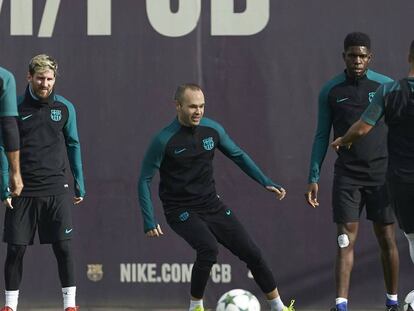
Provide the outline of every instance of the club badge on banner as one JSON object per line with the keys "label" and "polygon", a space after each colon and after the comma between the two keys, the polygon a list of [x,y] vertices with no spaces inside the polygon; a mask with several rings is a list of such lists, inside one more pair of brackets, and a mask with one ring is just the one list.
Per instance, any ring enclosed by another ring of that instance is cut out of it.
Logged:
{"label": "club badge on banner", "polygon": [[88,264],[87,267],[87,276],[90,281],[95,282],[101,281],[103,277],[103,265],[101,264]]}

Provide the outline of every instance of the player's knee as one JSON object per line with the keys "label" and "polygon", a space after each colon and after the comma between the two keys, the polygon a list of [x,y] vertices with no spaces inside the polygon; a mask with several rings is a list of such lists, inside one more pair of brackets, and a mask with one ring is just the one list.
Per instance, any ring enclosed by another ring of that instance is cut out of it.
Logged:
{"label": "player's knee", "polygon": [[217,259],[218,251],[216,251],[212,249],[208,250],[201,252],[197,255],[197,261],[211,262],[216,263],[217,261]]}
{"label": "player's knee", "polygon": [[209,273],[212,267],[216,262],[216,261],[205,260],[201,260],[197,259],[194,264],[193,270],[194,269],[196,269],[200,271],[208,271],[208,273]]}
{"label": "player's knee", "polygon": [[9,244],[7,248],[7,259],[10,260],[20,260],[23,258],[26,248],[26,246],[24,245],[15,245]]}
{"label": "player's knee", "polygon": [[70,256],[71,254],[70,240],[66,240],[62,241],[59,241],[53,244],[52,246],[56,257],[61,258],[65,258]]}
{"label": "player's knee", "polygon": [[266,264],[259,249],[252,249],[244,255],[244,258],[240,257],[239,258],[245,262],[250,270],[254,270],[261,267],[266,266]]}
{"label": "player's knee", "polygon": [[218,246],[216,245],[204,245],[203,247],[197,250],[197,261],[209,262],[213,262],[214,264],[217,260],[218,252]]}
{"label": "player's knee", "polygon": [[395,235],[394,236],[393,232],[385,232],[385,233],[377,237],[379,245],[380,245],[383,250],[387,250],[392,248],[396,248]]}
{"label": "player's knee", "polygon": [[349,234],[344,233],[339,235],[338,235],[337,239],[338,247],[342,249],[349,247],[350,243],[350,239],[348,235]]}

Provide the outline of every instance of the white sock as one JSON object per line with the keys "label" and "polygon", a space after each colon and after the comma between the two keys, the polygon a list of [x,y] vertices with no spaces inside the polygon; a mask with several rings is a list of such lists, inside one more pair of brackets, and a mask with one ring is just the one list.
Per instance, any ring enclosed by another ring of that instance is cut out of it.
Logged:
{"label": "white sock", "polygon": [[62,288],[63,299],[63,303],[64,309],[68,308],[69,307],[76,307],[76,286],[71,286],[73,287],[68,287]]}
{"label": "white sock", "polygon": [[13,311],[17,311],[18,299],[19,294],[19,290],[7,291],[6,289],[5,294],[5,306],[11,307]]}
{"label": "white sock", "polygon": [[194,307],[201,306],[203,309],[203,301],[202,299],[200,300],[190,300],[190,304],[189,311],[192,311],[196,308]]}
{"label": "white sock", "polygon": [[335,300],[335,305],[337,305],[346,302],[344,303],[348,303],[348,299],[346,298],[341,297],[337,297]]}
{"label": "white sock", "polygon": [[398,294],[390,294],[386,293],[386,298],[390,299],[388,300],[398,301]]}
{"label": "white sock", "polygon": [[406,234],[405,232],[405,235],[409,243],[409,247],[411,259],[414,264],[414,233],[412,233]]}
{"label": "white sock", "polygon": [[268,300],[268,302],[271,308],[271,311],[282,311],[284,307],[284,305],[280,297],[280,296],[277,297],[271,300]]}

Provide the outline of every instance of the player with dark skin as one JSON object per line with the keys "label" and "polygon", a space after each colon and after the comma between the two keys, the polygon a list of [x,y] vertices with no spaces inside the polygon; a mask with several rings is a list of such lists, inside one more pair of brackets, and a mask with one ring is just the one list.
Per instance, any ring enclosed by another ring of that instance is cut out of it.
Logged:
{"label": "player with dark skin", "polygon": [[[388,141],[389,161],[387,179],[392,204],[396,212],[400,227],[403,231],[408,241],[411,259],[414,264],[414,231],[412,207],[413,201],[413,190],[414,171],[411,159],[413,156],[412,120],[413,116],[412,107],[414,103],[414,39],[410,47],[408,59],[410,67],[407,78],[392,83],[388,83],[380,87],[375,94],[371,103],[359,120],[355,122],[343,136],[337,138],[331,145],[337,151],[342,147],[348,149],[353,149],[352,144],[359,139],[367,134],[374,129],[376,123],[384,116],[385,122],[388,126]],[[406,296],[407,311],[414,310],[414,290]],[[404,83],[406,83],[407,89],[404,89]]]}
{"label": "player with dark skin", "polygon": [[[335,269],[336,289],[337,298],[336,305],[332,310],[343,310],[338,308],[338,301],[344,303],[344,310],[347,310],[347,300],[349,292],[350,280],[351,273],[354,261],[354,246],[358,235],[359,223],[357,219],[351,221],[347,220],[343,221],[334,219],[337,225],[337,231],[338,243]],[[396,296],[398,284],[399,258],[398,251],[395,240],[395,226],[393,222],[380,220],[380,221],[369,219],[373,221],[373,227],[380,249],[384,277],[387,294],[391,294]],[[368,46],[360,45],[346,47],[342,55],[346,67],[344,81],[350,81],[351,87],[355,87],[359,95],[362,88],[361,84],[366,77],[370,63],[372,58],[372,54]],[[310,180],[305,195],[307,203],[314,208],[319,207],[318,194],[319,189],[318,182]],[[348,87],[343,94],[341,99],[336,99],[336,104],[342,106],[350,100],[353,94]],[[347,125],[341,119],[342,125],[337,121],[337,128],[333,125],[335,131]],[[338,120],[342,117],[334,114],[339,111],[332,111],[332,120]],[[365,204],[365,200],[361,199],[360,204]],[[376,88],[370,90],[370,96]],[[344,238],[342,246],[340,239]],[[337,195],[334,190],[333,197]],[[385,135],[379,139],[385,139]],[[329,139],[329,135],[325,138]],[[358,200],[354,196],[353,199]]]}

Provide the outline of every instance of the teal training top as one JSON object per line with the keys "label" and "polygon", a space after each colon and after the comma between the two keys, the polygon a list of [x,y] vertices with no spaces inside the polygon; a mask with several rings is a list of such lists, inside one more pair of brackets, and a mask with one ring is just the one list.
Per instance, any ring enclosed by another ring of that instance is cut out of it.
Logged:
{"label": "teal training top", "polygon": [[213,159],[216,148],[238,165],[247,175],[263,186],[270,186],[281,187],[266,176],[248,155],[234,143],[220,124],[208,118],[202,118],[199,126],[193,127],[182,126],[176,119],[169,125],[158,133],[152,141],[143,159],[138,185],[139,200],[143,217],[145,232],[155,228],[157,224],[154,215],[150,187],[153,176],[159,171],[160,175],[159,195],[166,214],[184,208],[188,210],[205,210],[212,207],[217,201],[217,196],[213,174]]}
{"label": "teal training top", "polygon": [[[351,125],[358,120],[365,109],[369,104],[377,88],[383,83],[393,81],[389,78],[368,69],[364,76],[358,79],[353,79],[347,76],[346,72],[341,73],[326,83],[320,91],[318,107],[318,123],[312,149],[308,181],[310,183],[318,183],[320,176],[320,172],[329,144],[331,130],[333,127],[334,137],[343,136]],[[384,182],[387,162],[386,143],[386,126],[381,124],[362,140],[353,145],[352,149],[341,148],[338,153],[338,157],[335,163],[335,174],[353,183],[371,185],[378,185]]]}
{"label": "teal training top", "polygon": [[17,104],[16,95],[16,85],[14,77],[12,73],[1,67],[0,68],[0,117],[18,116]]}
{"label": "teal training top", "polygon": [[376,125],[383,116],[388,128],[388,140],[387,138],[389,158],[387,174],[387,179],[389,182],[404,183],[414,183],[414,78],[409,78],[386,84],[380,87],[376,93],[372,102],[360,119],[371,125]]}
{"label": "teal training top", "polygon": [[[67,192],[68,189],[66,157],[68,157],[70,168],[74,177],[75,195],[79,197],[85,197],[85,192],[80,143],[78,135],[76,120],[76,113],[73,104],[63,97],[53,92],[49,97],[47,102],[41,102],[31,95],[28,86],[24,96],[20,97],[18,106],[19,114],[18,122],[21,142],[20,153],[21,172],[24,184],[21,196],[30,197],[57,195]],[[6,157],[2,155],[0,159],[3,172],[2,185],[2,198],[7,197],[8,175],[5,170],[8,166]]]}

